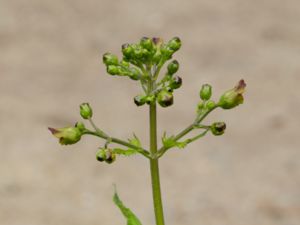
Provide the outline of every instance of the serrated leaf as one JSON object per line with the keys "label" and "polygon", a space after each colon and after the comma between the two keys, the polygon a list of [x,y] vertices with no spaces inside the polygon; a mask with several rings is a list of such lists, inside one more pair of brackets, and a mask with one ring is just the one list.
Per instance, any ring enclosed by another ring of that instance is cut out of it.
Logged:
{"label": "serrated leaf", "polygon": [[127,225],[142,225],[140,221],[136,216],[130,209],[126,207],[120,199],[116,191],[115,192],[113,198],[114,203],[117,205],[124,216],[127,220]]}
{"label": "serrated leaf", "polygon": [[114,153],[120,155],[129,156],[134,155],[138,153],[138,151],[134,149],[126,149],[128,150],[118,148],[114,148],[113,151]]}

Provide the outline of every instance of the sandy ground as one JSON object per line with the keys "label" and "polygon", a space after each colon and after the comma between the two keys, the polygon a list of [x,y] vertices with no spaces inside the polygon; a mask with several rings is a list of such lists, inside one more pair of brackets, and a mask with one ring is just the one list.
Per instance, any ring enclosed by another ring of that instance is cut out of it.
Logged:
{"label": "sandy ground", "polygon": [[95,150],[104,143],[92,137],[86,137],[76,145],[68,147],[60,146],[47,130],[47,126],[60,127],[73,124],[80,119],[77,106],[82,102],[89,102],[94,106],[95,122],[110,134],[123,138],[130,137],[133,131],[147,144],[148,140],[147,108],[136,108],[131,98],[141,91],[135,82],[125,79],[117,79],[106,74],[101,61],[102,54],[108,51],[120,54],[120,45],[126,42],[134,42],[143,36],[160,36],[166,39],[179,35],[183,42],[182,50],[175,55],[181,64],[180,74],[185,84],[175,95],[175,106],[165,109],[159,109],[159,132],[177,133],[193,120],[195,107],[199,99],[198,92],[203,83],[212,83],[216,100],[224,90],[232,87],[242,77],[248,83],[245,104],[231,111],[216,111],[208,118],[207,123],[218,120],[225,120],[229,128],[223,137],[208,136],[184,150],[172,150],[161,161],[162,190],[167,224],[178,225],[300,225],[300,138],[299,134],[300,96],[300,4],[298,0],[230,0],[224,1],[194,0],[153,1],[39,0],[0,0],[0,219],[0,225],[103,225],[126,224],[111,200],[113,191],[112,184],[116,183],[122,199],[132,208],[145,224],[154,224],[148,163],[143,157],[120,158],[111,166],[95,161]]}

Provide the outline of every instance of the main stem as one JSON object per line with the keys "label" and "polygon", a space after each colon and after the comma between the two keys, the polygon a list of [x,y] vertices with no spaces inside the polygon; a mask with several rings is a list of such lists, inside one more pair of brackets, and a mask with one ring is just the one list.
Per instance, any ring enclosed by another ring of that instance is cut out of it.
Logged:
{"label": "main stem", "polygon": [[[153,201],[156,221],[156,225],[164,225],[164,218],[162,202],[161,195],[160,183],[159,170],[159,163],[157,158],[153,159],[152,157],[150,160],[151,177],[152,185]],[[150,111],[149,109],[150,115],[150,151],[152,156],[156,155],[157,149],[157,130],[156,109],[156,103],[152,103],[151,105],[150,103]]]}

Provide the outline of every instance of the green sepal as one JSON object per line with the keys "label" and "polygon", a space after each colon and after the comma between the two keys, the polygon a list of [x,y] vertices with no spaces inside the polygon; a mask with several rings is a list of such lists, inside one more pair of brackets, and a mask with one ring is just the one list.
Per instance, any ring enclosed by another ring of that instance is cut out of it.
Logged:
{"label": "green sepal", "polygon": [[134,134],[133,133],[133,138],[132,139],[128,139],[129,142],[133,145],[139,148],[141,148],[141,143],[138,137]]}
{"label": "green sepal", "polygon": [[173,135],[169,137],[166,136],[166,134],[165,132],[162,138],[162,142],[164,147],[167,149],[174,147],[176,147],[181,148],[179,149],[185,148],[188,143],[188,140],[186,140],[182,142],[176,141],[175,142],[174,137]]}
{"label": "green sepal", "polygon": [[127,220],[127,225],[142,225],[142,224],[135,214],[128,208],[126,207],[120,199],[118,195],[116,189],[113,198],[114,203],[116,204],[124,216]]}

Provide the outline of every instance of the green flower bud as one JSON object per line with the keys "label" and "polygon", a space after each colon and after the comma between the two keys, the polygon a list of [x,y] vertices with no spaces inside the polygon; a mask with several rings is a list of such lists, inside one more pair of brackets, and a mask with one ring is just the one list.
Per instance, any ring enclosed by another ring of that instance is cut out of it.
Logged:
{"label": "green flower bud", "polygon": [[129,77],[133,80],[137,80],[141,79],[141,75],[139,70],[133,67],[133,68],[130,69]]}
{"label": "green flower bud", "polygon": [[153,43],[151,39],[147,37],[143,37],[140,41],[140,46],[141,44],[142,48],[146,49],[150,51],[153,49]]}
{"label": "green flower bud", "polygon": [[210,99],[212,94],[212,89],[211,85],[207,84],[203,84],[205,85],[202,85],[202,87],[200,91],[200,98],[205,101]]}
{"label": "green flower bud", "polygon": [[165,90],[161,90],[163,91],[160,91],[157,97],[157,100],[160,105],[160,106],[165,107],[167,107],[173,104],[173,95],[172,93]]}
{"label": "green flower bud", "polygon": [[107,158],[107,152],[106,154],[107,150],[108,149],[102,148],[100,148],[96,153],[96,159],[101,162],[105,161]]}
{"label": "green flower bud", "polygon": [[172,38],[170,41],[169,41],[167,45],[170,49],[174,51],[174,52],[180,49],[181,45],[181,40],[177,37]]}
{"label": "green flower bud", "polygon": [[133,45],[127,44],[123,44],[122,47],[122,52],[124,57],[128,59],[131,59],[133,55],[134,51],[134,50],[132,46]]}
{"label": "green flower bud", "polygon": [[204,107],[204,103],[205,102],[201,101],[197,104],[197,111],[200,112]]}
{"label": "green flower bud", "polygon": [[171,89],[177,89],[181,87],[182,83],[182,78],[178,76],[173,76],[175,77],[172,77],[170,81],[169,86]]}
{"label": "green flower bud", "polygon": [[134,50],[134,54],[133,52],[135,58],[139,60],[142,59],[142,58],[144,54],[144,52],[142,48],[140,47],[142,46],[137,45],[133,45]]}
{"label": "green flower bud", "polygon": [[172,76],[173,74],[177,72],[179,68],[179,64],[177,60],[174,60],[168,64],[167,68],[168,74]]}
{"label": "green flower bud", "polygon": [[141,106],[145,104],[147,99],[147,96],[139,95],[134,97],[134,102],[137,106]]}
{"label": "green flower bud", "polygon": [[212,124],[210,128],[211,132],[215,135],[218,136],[224,134],[226,128],[226,124],[223,122],[216,122]]}
{"label": "green flower bud", "polygon": [[167,60],[172,58],[173,52],[174,54],[174,50],[173,50],[169,47],[167,45],[163,45],[161,49],[162,56]]}
{"label": "green flower bud", "polygon": [[240,80],[238,84],[232,89],[227,91],[221,96],[218,104],[221,108],[226,109],[230,109],[235,107],[243,103],[243,94],[245,90],[246,84],[244,81],[245,80]]}
{"label": "green flower bud", "polygon": [[111,75],[119,75],[120,73],[119,67],[114,65],[108,65],[107,68],[107,72]]}
{"label": "green flower bud", "polygon": [[76,129],[77,128],[82,132],[86,130],[85,125],[81,122],[77,122],[75,125]]}
{"label": "green flower bud", "polygon": [[216,103],[212,100],[208,100],[205,104],[206,109],[210,110],[216,107]]}
{"label": "green flower bud", "polygon": [[89,103],[82,103],[80,106],[80,114],[83,119],[88,119],[92,117],[93,116],[93,112],[91,107],[90,107]]}
{"label": "green flower bud", "polygon": [[157,50],[153,56],[152,59],[154,63],[158,64],[160,61],[162,57],[162,54],[160,50]]}
{"label": "green flower bud", "polygon": [[107,156],[106,160],[105,161],[109,164],[113,163],[116,159],[116,154],[114,152],[113,153],[111,149],[108,149],[107,153],[106,157]]}
{"label": "green flower bud", "polygon": [[123,59],[120,63],[121,65],[125,67],[129,67],[130,65],[128,61],[127,63],[127,61]]}
{"label": "green flower bud", "polygon": [[118,58],[117,56],[110,53],[105,53],[103,56],[103,63],[108,66],[109,65],[118,65]]}
{"label": "green flower bud", "polygon": [[50,132],[57,138],[59,139],[59,143],[63,145],[69,145],[77,143],[81,138],[82,134],[82,130],[81,130],[77,127],[68,127],[56,129],[57,128],[51,128],[49,127]]}

